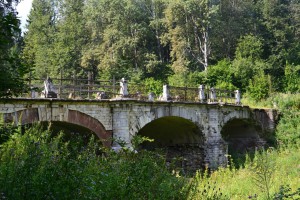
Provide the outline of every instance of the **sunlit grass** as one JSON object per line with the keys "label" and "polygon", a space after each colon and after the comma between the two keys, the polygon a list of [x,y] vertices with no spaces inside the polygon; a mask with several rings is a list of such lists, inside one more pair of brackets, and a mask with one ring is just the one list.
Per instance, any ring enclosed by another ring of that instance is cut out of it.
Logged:
{"label": "sunlit grass", "polygon": [[[207,177],[203,177],[199,179],[197,184],[199,188],[198,194],[190,194],[189,199],[193,199],[197,197],[201,199],[201,193],[205,183],[214,183],[214,186],[218,189],[220,188],[222,195],[217,198],[222,199],[230,199],[235,200],[248,199],[255,196],[259,199],[263,200],[266,199],[266,191],[262,191],[259,187],[255,181],[255,177],[257,176],[256,172],[253,168],[256,162],[248,161],[245,167],[238,169],[232,168],[230,165],[226,168],[220,168],[212,173]],[[279,191],[280,186],[286,185],[290,186],[292,191],[296,191],[300,186],[300,148],[291,148],[293,149],[275,150],[268,153],[269,158],[274,162],[274,168],[273,172],[271,176],[271,183],[270,192],[271,196],[272,196]],[[208,197],[202,197],[204,199],[211,199]],[[257,156],[262,156],[258,154]]]}

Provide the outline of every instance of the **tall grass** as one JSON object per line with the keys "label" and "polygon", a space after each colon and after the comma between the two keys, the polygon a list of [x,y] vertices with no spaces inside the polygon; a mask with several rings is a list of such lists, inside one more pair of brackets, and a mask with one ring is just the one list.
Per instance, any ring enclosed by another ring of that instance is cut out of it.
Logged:
{"label": "tall grass", "polygon": [[[232,166],[230,166],[213,171],[209,176],[203,176],[202,174],[198,174],[193,178],[194,189],[190,191],[188,199],[230,199],[234,200],[249,199],[259,199],[263,200],[268,199],[275,199],[276,195],[280,192],[280,188],[288,185],[291,193],[296,192],[294,199],[300,198],[300,192],[296,193],[300,188],[300,148],[294,148],[292,149],[278,150],[274,150],[266,152],[261,152],[256,154],[254,160],[248,160],[245,165],[245,167],[237,169]],[[206,193],[206,197],[202,195]],[[209,189],[210,191],[205,193]]]}

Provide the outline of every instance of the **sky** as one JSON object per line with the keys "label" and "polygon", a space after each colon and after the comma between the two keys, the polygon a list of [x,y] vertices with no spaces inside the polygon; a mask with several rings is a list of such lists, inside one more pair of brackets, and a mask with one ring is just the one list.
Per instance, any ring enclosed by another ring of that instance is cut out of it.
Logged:
{"label": "sky", "polygon": [[17,5],[17,9],[18,15],[21,21],[21,25],[22,31],[24,31],[27,18],[29,14],[31,8],[32,2],[32,0],[23,0]]}

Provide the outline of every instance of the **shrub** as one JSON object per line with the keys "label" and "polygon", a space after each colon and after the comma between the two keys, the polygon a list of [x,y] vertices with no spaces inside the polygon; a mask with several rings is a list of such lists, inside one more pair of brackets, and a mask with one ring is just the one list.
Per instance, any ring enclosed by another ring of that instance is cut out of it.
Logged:
{"label": "shrub", "polygon": [[298,94],[279,94],[272,99],[272,100],[274,104],[275,104],[281,115],[280,120],[276,128],[276,137],[278,141],[278,143],[285,146],[288,145],[296,145],[300,144],[300,111],[299,113],[300,105],[300,95]]}
{"label": "shrub", "polygon": [[12,135],[9,140],[2,144],[0,148],[0,190],[1,198],[14,199],[183,199],[186,193],[184,187],[185,181],[172,175],[168,170],[165,165],[164,159],[155,153],[142,151],[141,153],[127,152],[116,153],[103,149],[92,137],[87,145],[83,145],[82,139],[73,137],[72,141],[65,141],[63,132],[54,137],[49,130],[44,131],[39,127],[34,127],[27,130],[22,134],[18,132]]}
{"label": "shrub", "polygon": [[285,88],[286,92],[291,92],[293,93],[300,92],[300,65],[296,66],[295,66],[288,64],[287,64],[285,68]]}
{"label": "shrub", "polygon": [[247,87],[247,92],[249,96],[255,100],[260,100],[264,99],[268,97],[270,93],[270,89],[271,85],[270,76],[264,75],[263,72],[258,73],[260,74],[254,76],[252,80],[250,78],[248,89]]}
{"label": "shrub", "polygon": [[147,91],[148,93],[152,92],[157,96],[158,96],[162,93],[163,87],[163,82],[159,80],[155,80],[155,79],[151,77],[152,78],[149,78],[145,79],[145,85],[148,91]]}

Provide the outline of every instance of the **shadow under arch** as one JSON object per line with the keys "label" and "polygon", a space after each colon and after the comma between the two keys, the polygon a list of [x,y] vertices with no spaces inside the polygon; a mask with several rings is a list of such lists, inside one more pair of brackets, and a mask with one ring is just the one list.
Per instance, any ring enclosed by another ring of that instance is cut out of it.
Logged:
{"label": "shadow under arch", "polygon": [[[84,113],[74,110],[69,110],[66,112],[68,112],[67,116],[68,116],[67,120],[59,121],[55,120],[47,121],[48,122],[52,122],[58,124],[71,124],[76,125],[72,128],[77,127],[83,127],[88,130],[96,134],[106,148],[111,146],[112,131],[108,131],[104,128],[103,124],[96,119]],[[4,122],[7,123],[13,123],[16,125],[27,125],[41,122],[42,121],[39,117],[39,113],[37,108],[31,108],[23,110],[22,110],[11,113],[5,113],[3,117],[4,117]]]}
{"label": "shadow under arch", "polygon": [[192,173],[199,169],[203,168],[204,158],[204,135],[196,124],[191,121],[181,117],[173,116],[167,116],[154,120],[143,127],[139,131],[136,135],[144,136],[155,140],[152,142],[145,142],[139,146],[143,149],[152,150],[158,149],[163,150],[166,156],[167,165],[173,163],[177,167],[181,169],[184,174]]}
{"label": "shadow under arch", "polygon": [[264,147],[266,143],[262,136],[262,131],[261,127],[252,120],[246,119],[240,119],[234,118],[230,120],[222,127],[221,132],[222,137],[226,142],[228,146],[228,153],[231,157],[236,167],[245,164],[247,154],[252,159],[256,150]]}
{"label": "shadow under arch", "polygon": [[23,128],[26,128],[37,125],[37,126],[42,128],[42,130],[49,130],[51,133],[51,137],[56,136],[61,132],[63,132],[63,139],[66,141],[73,142],[73,141],[77,143],[76,145],[79,146],[77,145],[81,146],[78,143],[79,141],[83,146],[87,145],[92,137],[93,136],[95,136],[93,141],[98,141],[98,143],[103,145],[103,143],[100,139],[99,141],[96,133],[89,129],[80,125],[75,124],[64,121],[43,121],[36,124],[37,123],[23,125]]}

